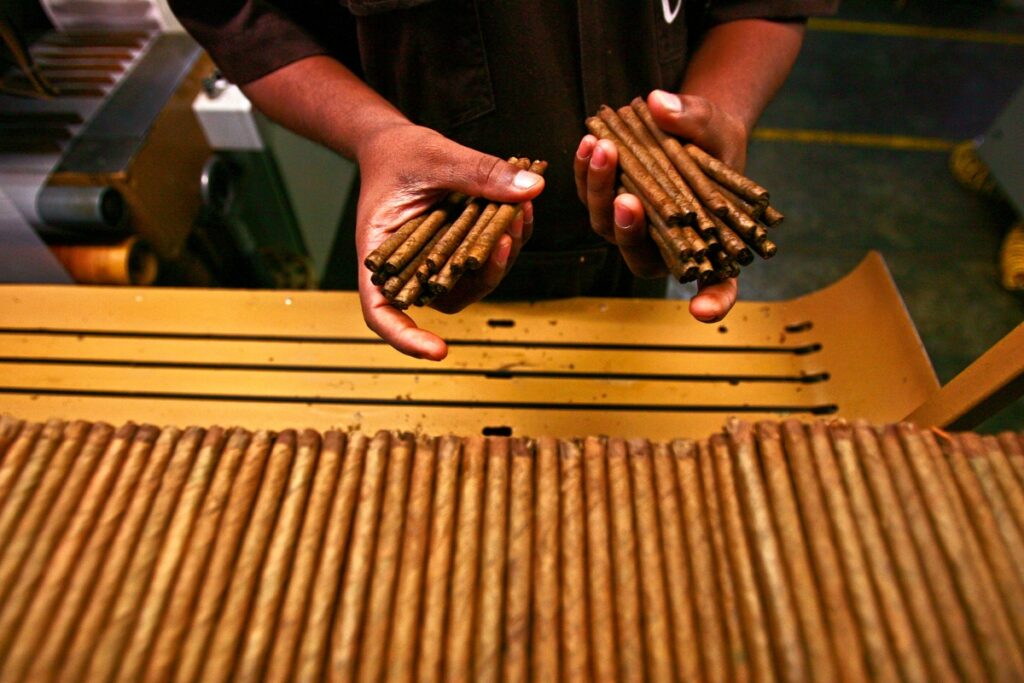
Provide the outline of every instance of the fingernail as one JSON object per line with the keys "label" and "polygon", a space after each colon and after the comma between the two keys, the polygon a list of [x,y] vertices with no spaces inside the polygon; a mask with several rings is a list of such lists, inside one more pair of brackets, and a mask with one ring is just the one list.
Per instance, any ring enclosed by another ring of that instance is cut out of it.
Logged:
{"label": "fingernail", "polygon": [[681,99],[676,95],[663,91],[659,90],[655,92],[655,96],[665,109],[673,113],[681,113],[683,109]]}
{"label": "fingernail", "polygon": [[607,163],[607,156],[605,150],[598,144],[594,149],[591,156],[590,163],[591,167],[597,169],[603,169]]}
{"label": "fingernail", "polygon": [[593,148],[593,144],[588,144],[587,140],[581,141],[581,143],[577,151],[577,158],[584,160],[588,160],[592,154]]}
{"label": "fingernail", "polygon": [[624,229],[631,228],[633,221],[633,216],[630,210],[618,204],[616,204],[614,208],[614,219],[617,227]]}
{"label": "fingernail", "polygon": [[521,170],[515,175],[513,184],[517,188],[523,190],[529,189],[537,184],[542,179],[539,175],[525,170]]}

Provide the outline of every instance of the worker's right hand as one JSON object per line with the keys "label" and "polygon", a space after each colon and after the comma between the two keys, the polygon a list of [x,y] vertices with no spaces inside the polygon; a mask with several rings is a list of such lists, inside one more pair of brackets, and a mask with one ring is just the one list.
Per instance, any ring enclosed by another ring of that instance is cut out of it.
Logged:
{"label": "worker's right hand", "polygon": [[366,256],[406,221],[424,212],[449,192],[457,191],[503,203],[524,203],[523,213],[499,241],[489,261],[480,270],[463,277],[448,294],[435,300],[432,306],[445,312],[454,312],[483,297],[497,286],[513,263],[522,245],[529,237],[532,224],[532,199],[542,191],[544,184],[541,176],[520,169],[498,158],[484,154],[458,144],[430,129],[408,123],[379,130],[356,148],[361,177],[361,187],[357,213],[356,239],[360,298],[364,318],[369,328],[399,351],[418,358],[440,360],[447,355],[447,344],[439,336],[418,326],[408,314],[393,307],[371,281],[371,273],[363,265]]}

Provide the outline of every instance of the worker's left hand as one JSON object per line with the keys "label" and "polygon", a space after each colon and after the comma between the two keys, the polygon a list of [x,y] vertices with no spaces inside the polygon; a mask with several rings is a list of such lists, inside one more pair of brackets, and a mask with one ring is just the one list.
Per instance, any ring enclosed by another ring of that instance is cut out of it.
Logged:
{"label": "worker's left hand", "polygon": [[[664,262],[648,235],[646,219],[640,200],[632,194],[616,195],[618,159],[617,149],[613,143],[588,135],[581,140],[573,162],[578,196],[588,208],[593,229],[608,241],[618,246],[629,268],[638,277],[658,277],[667,274]],[[727,113],[706,98],[690,95],[681,95],[655,90],[646,99],[655,120],[664,131],[699,146],[742,173],[745,165],[747,138],[746,128],[738,118]],[[723,319],[737,300],[737,284],[734,278],[719,283],[700,287],[690,303],[690,312],[698,321],[712,323]]]}

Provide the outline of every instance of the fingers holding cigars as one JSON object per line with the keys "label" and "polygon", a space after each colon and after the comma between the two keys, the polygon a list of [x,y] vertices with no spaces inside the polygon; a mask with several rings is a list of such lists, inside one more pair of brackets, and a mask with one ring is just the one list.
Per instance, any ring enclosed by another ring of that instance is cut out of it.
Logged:
{"label": "fingers holding cigars", "polygon": [[644,211],[639,199],[632,194],[622,194],[615,198],[613,206],[614,223],[613,238],[631,272],[638,277],[647,278],[659,277],[667,273],[664,261],[648,235],[647,223]]}
{"label": "fingers holding cigars", "polygon": [[607,140],[598,140],[588,134],[581,143],[574,162],[574,172],[578,194],[588,210],[592,229],[609,242],[615,243],[613,203],[616,193],[618,161],[618,151],[615,145]]}
{"label": "fingers holding cigars", "polygon": [[652,115],[660,128],[669,133],[695,144],[738,171],[743,172],[746,159],[747,133],[746,128],[740,119],[726,112],[706,98],[694,95],[681,95],[661,90],[654,90],[647,96],[647,103]]}

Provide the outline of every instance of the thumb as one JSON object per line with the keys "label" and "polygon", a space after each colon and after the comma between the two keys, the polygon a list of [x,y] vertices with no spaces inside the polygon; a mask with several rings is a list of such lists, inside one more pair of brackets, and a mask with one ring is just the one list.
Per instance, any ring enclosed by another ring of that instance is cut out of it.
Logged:
{"label": "thumb", "polygon": [[451,189],[463,192],[470,196],[480,196],[494,201],[506,203],[520,203],[534,198],[543,190],[544,182],[542,176],[520,168],[499,158],[463,148],[464,152],[455,161],[451,169]]}
{"label": "thumb", "polygon": [[728,119],[717,107],[705,98],[693,95],[680,95],[660,90],[653,90],[647,98],[648,106],[656,123],[667,132],[691,142],[720,158],[730,153],[733,141]]}

